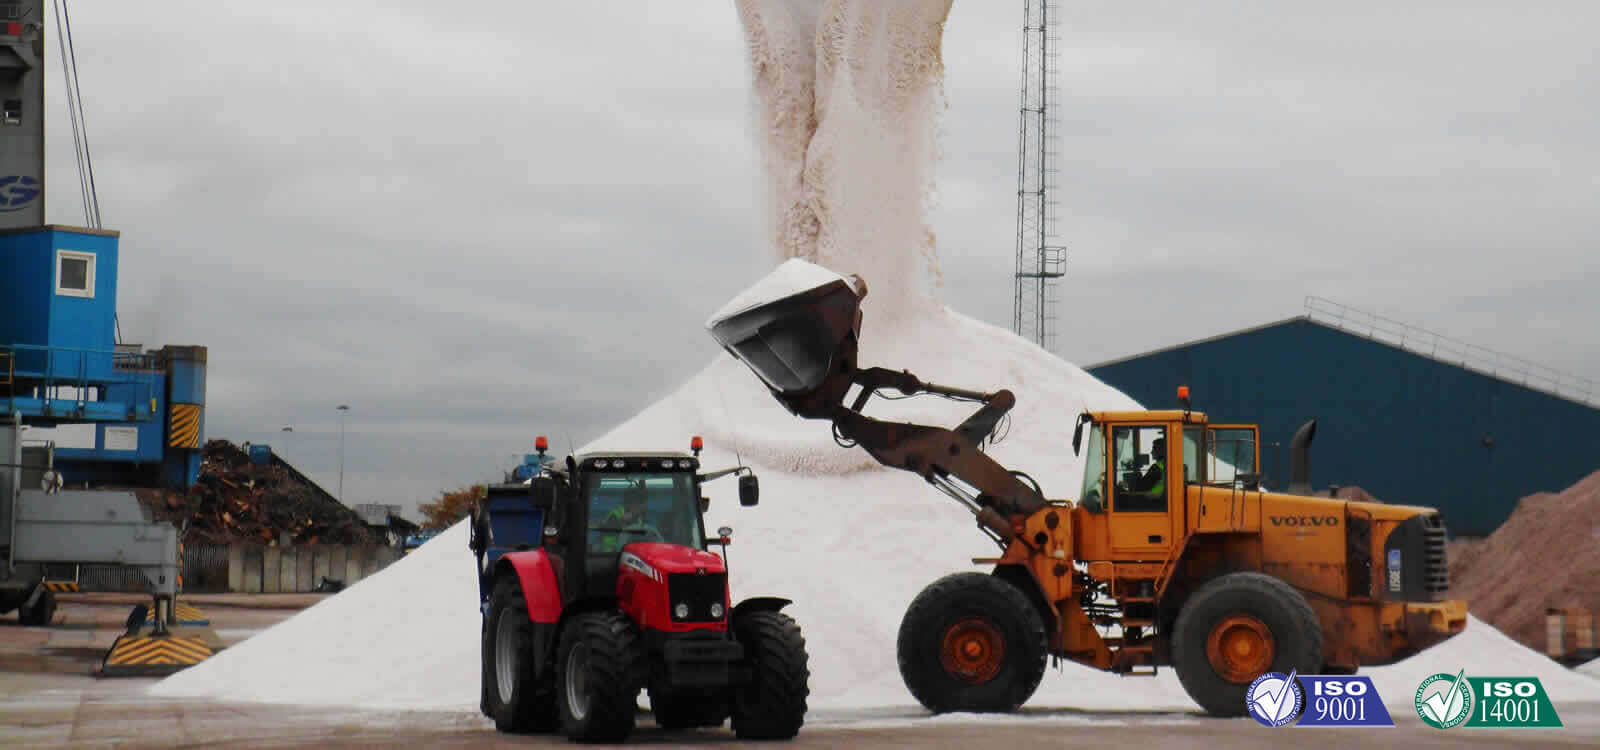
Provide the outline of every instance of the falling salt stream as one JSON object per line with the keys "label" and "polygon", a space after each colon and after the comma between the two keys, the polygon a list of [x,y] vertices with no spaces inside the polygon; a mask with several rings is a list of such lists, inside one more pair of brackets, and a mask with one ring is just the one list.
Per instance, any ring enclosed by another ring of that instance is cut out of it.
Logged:
{"label": "falling salt stream", "polygon": [[[908,369],[935,382],[980,389],[1010,388],[1018,397],[1007,436],[989,451],[1002,464],[1031,473],[1052,497],[1075,497],[1083,463],[1069,451],[1071,415],[1082,409],[1136,409],[1140,405],[1081,370],[1001,328],[967,318],[934,302],[938,273],[926,213],[942,73],[939,44],[950,1],[862,0],[855,2],[736,0],[746,32],[765,170],[769,178],[774,259],[803,258],[867,279],[861,363]],[[736,452],[761,476],[762,504],[739,508],[731,486],[710,485],[709,525],[734,525],[730,581],[735,596],[778,595],[796,600],[788,610],[804,628],[810,654],[812,727],[870,716],[890,722],[926,715],[901,684],[893,650],[899,619],[918,590],[945,573],[972,568],[969,558],[994,552],[967,514],[911,474],[882,468],[859,450],[835,446],[826,425],[789,416],[743,365],[721,354],[685,384],[589,445],[586,449],[683,450],[691,433],[706,436],[705,466],[733,466]],[[379,709],[434,709],[476,714],[479,621],[474,566],[459,524],[385,570],[151,688],[157,695]],[[1538,676],[1556,702],[1600,700],[1600,681],[1565,670],[1473,617],[1465,633],[1399,665],[1364,670],[1390,705],[1408,705],[1420,679],[1439,671]],[[1195,711],[1170,669],[1153,678],[1122,678],[1071,664],[1048,672],[1029,709]],[[968,413],[938,398],[887,403],[876,415],[953,425]],[[1032,720],[1073,721],[1077,718],[1034,714]]]}

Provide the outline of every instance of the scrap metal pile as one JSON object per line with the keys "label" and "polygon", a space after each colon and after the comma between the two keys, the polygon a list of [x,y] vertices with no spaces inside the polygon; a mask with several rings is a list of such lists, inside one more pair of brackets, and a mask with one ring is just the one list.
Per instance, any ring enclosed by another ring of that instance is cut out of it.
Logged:
{"label": "scrap metal pile", "polygon": [[250,543],[273,545],[287,541],[294,544],[371,544],[383,541],[358,515],[295,470],[280,462],[253,463],[246,451],[226,440],[211,440],[206,443],[199,478],[188,493],[166,490],[135,490],[141,501],[159,518],[179,526],[186,544],[217,544]]}

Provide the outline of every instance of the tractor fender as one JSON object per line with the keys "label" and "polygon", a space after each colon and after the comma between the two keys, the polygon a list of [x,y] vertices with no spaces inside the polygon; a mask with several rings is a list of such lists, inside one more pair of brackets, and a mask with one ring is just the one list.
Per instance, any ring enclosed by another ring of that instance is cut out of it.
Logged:
{"label": "tractor fender", "polygon": [[792,600],[778,597],[752,597],[744,600],[734,607],[730,613],[730,621],[738,618],[742,615],[753,612],[769,611],[774,612],[781,610],[792,602]]}
{"label": "tractor fender", "polygon": [[513,573],[518,576],[531,621],[538,623],[557,623],[562,615],[562,605],[560,591],[551,563],[544,549],[535,549],[504,554],[497,563],[497,574]]}

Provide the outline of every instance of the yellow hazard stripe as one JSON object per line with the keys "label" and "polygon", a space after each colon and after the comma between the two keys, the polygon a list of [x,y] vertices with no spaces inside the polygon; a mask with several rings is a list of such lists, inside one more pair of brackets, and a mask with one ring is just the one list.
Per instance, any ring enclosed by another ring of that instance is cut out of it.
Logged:
{"label": "yellow hazard stripe", "polygon": [[172,636],[165,637],[149,636],[121,636],[117,641],[106,658],[105,665],[113,666],[189,665],[203,661],[214,654],[203,638]]}
{"label": "yellow hazard stripe", "polygon": [[170,412],[169,447],[199,449],[201,406],[193,404],[171,404]]}
{"label": "yellow hazard stripe", "polygon": [[76,582],[62,581],[44,581],[43,585],[46,591],[61,593],[79,592],[79,584]]}

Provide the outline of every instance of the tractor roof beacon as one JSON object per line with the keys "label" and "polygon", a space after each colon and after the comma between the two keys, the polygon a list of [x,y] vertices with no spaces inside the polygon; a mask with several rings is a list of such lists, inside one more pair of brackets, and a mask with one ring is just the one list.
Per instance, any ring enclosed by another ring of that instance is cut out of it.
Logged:
{"label": "tractor roof beacon", "polygon": [[488,488],[485,499],[471,509],[469,544],[477,565],[482,623],[482,670],[480,708],[504,732],[562,732],[575,741],[622,741],[634,730],[637,694],[647,690],[656,724],[663,728],[715,727],[730,719],[736,735],[750,739],[793,739],[806,714],[809,676],[804,640],[796,623],[781,611],[790,600],[755,596],[730,607],[725,557],[709,550],[730,545],[732,530],[724,526],[708,537],[702,517],[711,500],[702,494],[703,483],[737,474],[740,505],[758,504],[758,479],[744,466],[702,474],[698,456],[704,442],[696,435],[690,453],[600,452],[568,456],[562,466],[542,458],[548,442],[540,435],[535,470]]}
{"label": "tractor roof beacon", "polygon": [[[886,466],[913,472],[968,509],[1002,554],[973,561],[994,566],[990,574],[958,573],[934,582],[913,599],[902,621],[897,646],[901,674],[912,695],[933,711],[1014,711],[1032,695],[1051,656],[1123,674],[1154,674],[1158,666],[1172,666],[1192,698],[1212,715],[1243,716],[1249,683],[1264,672],[1352,673],[1362,665],[1388,664],[1453,636],[1466,627],[1466,602],[1449,599],[1444,525],[1432,508],[1352,502],[1312,496],[1308,474],[1311,421],[1295,437],[1288,492],[1262,490],[1257,426],[1217,424],[1191,408],[1187,387],[1179,389],[1180,410],[1079,414],[1071,447],[1087,460],[1077,502],[1050,499],[1030,476],[1004,468],[981,450],[1016,399],[1010,391],[981,392],[925,383],[909,372],[857,365],[865,284],[793,258],[706,323],[713,338],[760,377],[777,400],[798,417],[828,420],[840,441],[853,441]],[[870,397],[885,389],[908,395],[935,394],[980,405],[956,428],[880,421],[861,414]]]}

